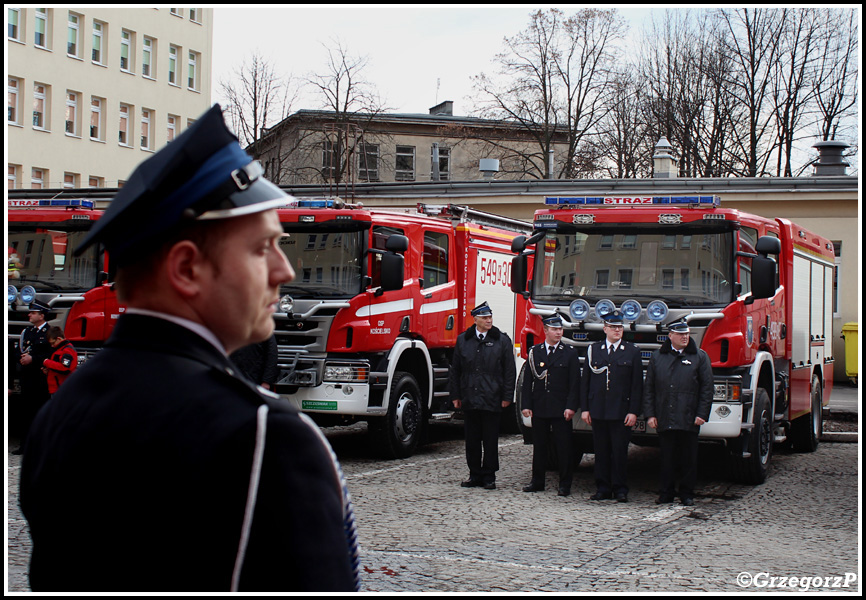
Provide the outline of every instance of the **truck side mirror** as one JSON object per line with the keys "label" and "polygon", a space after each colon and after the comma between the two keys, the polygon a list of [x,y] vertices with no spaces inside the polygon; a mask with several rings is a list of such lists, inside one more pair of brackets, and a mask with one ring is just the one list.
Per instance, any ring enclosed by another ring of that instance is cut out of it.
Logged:
{"label": "truck side mirror", "polygon": [[516,254],[520,254],[525,250],[526,246],[526,236],[522,235],[519,235],[512,239],[511,247],[511,251]]}
{"label": "truck side mirror", "polygon": [[771,254],[779,255],[781,251],[781,243],[779,239],[771,236],[763,236],[758,239],[755,248],[758,256],[752,259],[751,272],[751,287],[753,299],[769,298],[773,296],[777,288],[777,261],[766,255]]}
{"label": "truck side mirror", "polygon": [[404,257],[397,252],[404,252],[408,250],[408,237],[396,234],[388,237],[385,244],[386,250],[381,257],[381,291],[393,291],[402,289],[405,275]]}
{"label": "truck side mirror", "polygon": [[511,288],[514,293],[519,294],[524,294],[526,291],[526,286],[528,262],[528,255],[524,254],[520,254],[512,259],[511,276]]}

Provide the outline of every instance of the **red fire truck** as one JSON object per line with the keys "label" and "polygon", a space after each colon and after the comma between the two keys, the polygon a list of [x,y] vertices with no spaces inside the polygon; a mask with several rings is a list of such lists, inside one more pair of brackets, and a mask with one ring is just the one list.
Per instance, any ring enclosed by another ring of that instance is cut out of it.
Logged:
{"label": "red fire truck", "polygon": [[[603,339],[602,315],[618,307],[626,319],[626,337],[640,347],[645,362],[667,337],[666,324],[684,317],[689,323],[694,341],[711,357],[714,374],[714,396],[710,420],[700,429],[700,439],[722,441],[729,451],[739,478],[750,483],[764,482],[774,443],[788,441],[798,451],[814,451],[822,431],[822,407],[827,404],[832,386],[832,304],[834,250],[830,241],[782,218],[769,219],[720,206],[718,196],[635,196],[627,197],[548,197],[547,208],[535,212],[533,236],[515,239],[512,275],[513,291],[528,299],[527,321],[518,335],[525,350],[542,337],[541,317],[558,313],[566,324],[563,340],[578,347],[584,359],[588,344]],[[576,418],[575,427],[581,451],[592,452],[591,430]],[[634,429],[633,442],[651,443],[652,432],[641,417]]]}
{"label": "red fire truck", "polygon": [[286,234],[280,245],[296,271],[296,280],[283,288],[285,295],[275,316],[280,376],[275,390],[323,425],[345,424],[364,419],[379,446],[392,457],[411,456],[424,434],[429,419],[451,417],[447,388],[450,362],[458,335],[473,323],[469,310],[486,300],[494,310],[494,324],[513,337],[515,318],[523,322],[524,299],[515,297],[510,288],[511,246],[514,236],[531,232],[530,224],[461,207],[420,205],[415,209],[374,209],[346,204],[338,199],[300,200],[294,208],[278,210]]}
{"label": "red fire truck", "polygon": [[[7,299],[8,325],[7,336],[12,350],[17,346],[21,333],[29,324],[27,315],[29,303],[36,299],[51,307],[53,314],[50,323],[64,328],[66,338],[75,344],[81,362],[100,349],[113,328],[120,310],[114,293],[106,282],[104,253],[95,246],[78,258],[72,254],[102,210],[94,210],[92,201],[81,199],[9,199],[8,204],[8,253],[9,261]],[[17,390],[16,381],[9,382]]]}

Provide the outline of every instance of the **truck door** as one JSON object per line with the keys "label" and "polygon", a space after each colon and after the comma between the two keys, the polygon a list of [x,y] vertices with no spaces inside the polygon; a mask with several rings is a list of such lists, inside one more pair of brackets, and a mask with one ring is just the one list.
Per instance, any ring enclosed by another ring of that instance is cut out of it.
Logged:
{"label": "truck door", "polygon": [[460,329],[457,314],[457,303],[456,269],[453,265],[454,260],[453,249],[453,233],[449,230],[429,230],[424,232],[424,243],[422,260],[421,295],[420,315],[421,333],[429,347],[453,346]]}

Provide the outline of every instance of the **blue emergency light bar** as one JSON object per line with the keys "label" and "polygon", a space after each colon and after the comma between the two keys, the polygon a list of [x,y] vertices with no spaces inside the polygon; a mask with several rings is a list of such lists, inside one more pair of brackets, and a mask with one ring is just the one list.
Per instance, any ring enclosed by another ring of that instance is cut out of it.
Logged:
{"label": "blue emergency light bar", "polygon": [[88,209],[94,209],[94,203],[92,200],[76,199],[63,199],[41,200],[20,200],[8,199],[8,207],[27,207],[34,208],[57,207],[78,207]]}
{"label": "blue emergency light bar", "polygon": [[324,200],[326,199],[311,200],[299,200],[297,204],[297,208],[334,208],[335,204],[334,200]]}
{"label": "blue emergency light bar", "polygon": [[615,206],[675,205],[688,205],[719,206],[720,198],[716,196],[617,196],[615,197],[545,197],[545,204],[562,206],[567,205]]}

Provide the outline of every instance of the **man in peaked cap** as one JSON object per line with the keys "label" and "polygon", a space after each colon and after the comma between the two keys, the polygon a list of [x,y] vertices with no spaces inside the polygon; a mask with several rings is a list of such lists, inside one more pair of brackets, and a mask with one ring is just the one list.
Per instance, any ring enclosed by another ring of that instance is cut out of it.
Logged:
{"label": "man in peaked cap", "polygon": [[594,472],[597,492],[589,499],[596,500],[615,499],[619,502],[627,502],[628,487],[626,482],[628,449],[632,428],[636,422],[642,403],[643,371],[640,350],[632,343],[623,339],[624,327],[623,315],[618,309],[605,315],[603,328],[605,339],[588,347],[585,365],[581,380],[582,419],[592,427],[595,462]]}
{"label": "man in peaked cap", "polygon": [[[684,318],[669,325],[669,339],[652,354],[647,368],[644,386],[643,409],[648,425],[656,430],[659,436],[661,451],[660,493],[657,503],[672,503],[678,492],[683,506],[693,506],[697,473],[698,435],[701,426],[709,419],[713,394],[713,376],[710,358],[704,350],[700,349],[690,337],[689,325]],[[677,466],[680,472],[679,491],[675,490]]]}
{"label": "man in peaked cap", "polygon": [[450,397],[456,409],[463,410],[467,463],[470,473],[469,478],[461,483],[461,487],[483,487],[488,490],[494,490],[496,474],[499,468],[498,453],[498,440],[502,410],[513,402],[516,373],[512,341],[506,333],[493,326],[492,308],[485,302],[470,311],[475,324],[458,337],[451,368],[449,386]]}
{"label": "man in peaked cap", "polygon": [[573,429],[572,417],[580,408],[580,365],[577,351],[572,347],[562,343],[563,323],[558,315],[543,319],[544,341],[530,349],[526,365],[521,393],[521,411],[524,417],[531,418],[533,447],[532,473],[531,482],[523,487],[524,492],[544,491],[549,450],[549,437],[554,441],[559,469],[559,496],[570,496],[573,477],[574,455],[572,443]]}
{"label": "man in peaked cap", "polygon": [[287,201],[287,195],[267,181],[227,128],[217,105],[169,145],[139,166],[84,243],[102,243],[118,267],[117,292],[127,307],[105,347],[71,376],[35,420],[22,462],[20,501],[34,541],[29,580],[34,591],[192,592],[243,591],[357,591],[357,551],[351,503],[332,451],[317,427],[285,401],[247,381],[228,358],[228,353],[271,336],[279,286],[295,276],[278,243],[283,231],[274,207]]}
{"label": "man in peaked cap", "polygon": [[22,413],[22,444],[11,452],[15,455],[22,454],[31,424],[36,415],[49,398],[47,380],[41,369],[43,361],[51,357],[52,350],[47,338],[49,326],[47,320],[51,312],[50,307],[39,300],[35,300],[29,305],[28,318],[30,324],[20,335],[18,347],[19,379],[21,387]]}

